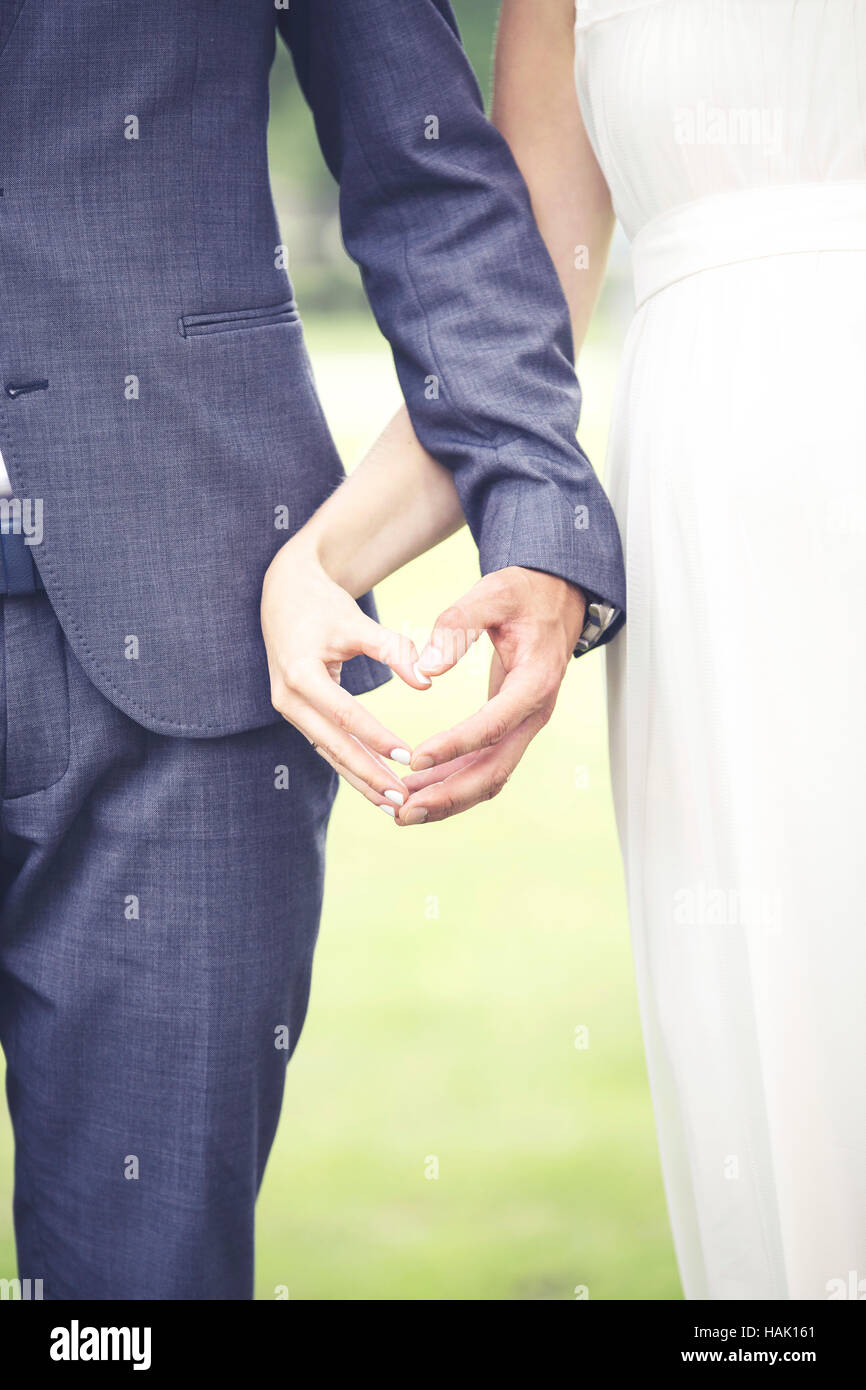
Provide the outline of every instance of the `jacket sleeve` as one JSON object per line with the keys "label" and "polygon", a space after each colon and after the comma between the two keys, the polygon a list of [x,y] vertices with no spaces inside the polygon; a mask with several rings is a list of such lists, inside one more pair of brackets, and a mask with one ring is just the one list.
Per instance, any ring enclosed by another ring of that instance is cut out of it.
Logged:
{"label": "jacket sleeve", "polygon": [[[276,16],[314,116],[321,149],[340,188],[341,223],[346,249],[359,266],[378,325],[392,346],[398,376],[416,433],[429,452],[452,471],[467,520],[478,547],[483,574],[516,564],[557,574],[624,611],[625,583],[619,534],[608,499],[575,438],[580,407],[567,306],[552,263],[534,221],[527,189],[505,142],[487,118],[448,0],[293,0]],[[621,617],[604,632],[605,641],[619,628]]]}

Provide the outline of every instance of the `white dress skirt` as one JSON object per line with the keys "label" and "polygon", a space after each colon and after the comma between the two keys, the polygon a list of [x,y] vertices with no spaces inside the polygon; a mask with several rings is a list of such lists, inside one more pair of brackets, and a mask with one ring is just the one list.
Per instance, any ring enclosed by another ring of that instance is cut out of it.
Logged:
{"label": "white dress skirt", "polygon": [[578,0],[576,39],[578,91],[587,129],[633,250],[636,310],[626,343],[612,425],[607,480],[624,535],[630,600],[627,630],[609,649],[608,680],[614,793],[625,864],[643,1026],[667,1197],[685,1294],[690,1299],[825,1299],[866,1297],[866,1108],[863,1071],[866,956],[866,0]]}

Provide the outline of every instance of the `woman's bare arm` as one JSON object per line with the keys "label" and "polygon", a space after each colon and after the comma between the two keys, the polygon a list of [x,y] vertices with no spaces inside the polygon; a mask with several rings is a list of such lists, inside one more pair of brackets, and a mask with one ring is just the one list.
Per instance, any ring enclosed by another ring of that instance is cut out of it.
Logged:
{"label": "woman's bare arm", "polygon": [[574,0],[504,0],[497,39],[493,120],[507,140],[530,191],[536,220],[553,260],[570,308],[576,355],[580,351],[601,288],[614,224],[609,190],[590,146],[577,98],[574,75]]}
{"label": "woman's bare arm", "polygon": [[398,410],[354,472],[318,510],[296,538],[314,549],[317,559],[336,582],[356,598],[466,524],[451,472],[431,457],[417,439],[405,405]]}

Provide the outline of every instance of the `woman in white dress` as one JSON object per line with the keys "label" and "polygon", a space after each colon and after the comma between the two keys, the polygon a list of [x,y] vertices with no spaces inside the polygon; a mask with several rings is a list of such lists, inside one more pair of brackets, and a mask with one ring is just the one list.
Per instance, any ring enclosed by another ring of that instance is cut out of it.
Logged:
{"label": "woman in white dress", "polygon": [[506,0],[497,71],[497,118],[521,166],[572,308],[579,342],[600,280],[614,210],[632,244],[636,311],[625,343],[606,476],[626,545],[630,620],[608,657],[612,765],[647,1054],[669,1207],[686,1297],[697,1299],[820,1299],[866,1295],[866,1128],[861,1011],[866,981],[866,863],[863,816],[866,742],[866,0],[578,0],[575,49],[581,127],[563,57],[574,16],[570,0]]}
{"label": "woman in white dress", "polygon": [[[578,353],[601,285],[615,212],[632,244],[636,310],[625,345],[606,475],[626,542],[629,624],[608,650],[613,790],[625,862],[642,1019],[670,1214],[685,1292],[690,1299],[817,1299],[866,1296],[866,1131],[860,1011],[866,980],[866,859],[863,810],[866,773],[866,257],[866,0],[579,0],[575,25],[574,0],[505,0],[499,38],[494,117],[512,146],[569,302]],[[381,498],[404,481],[410,459],[431,518],[429,537],[413,536],[413,554],[453,527],[451,476],[426,459],[403,421],[391,437],[402,468],[366,473]],[[443,774],[437,768],[408,779],[413,807]]]}

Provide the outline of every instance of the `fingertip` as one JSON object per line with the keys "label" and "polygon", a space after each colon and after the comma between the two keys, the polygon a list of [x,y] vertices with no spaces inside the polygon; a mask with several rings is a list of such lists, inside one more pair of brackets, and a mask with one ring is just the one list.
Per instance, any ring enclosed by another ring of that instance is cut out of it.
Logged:
{"label": "fingertip", "polygon": [[445,656],[441,647],[433,640],[425,646],[418,662],[419,667],[432,674],[443,669],[446,664]]}
{"label": "fingertip", "polygon": [[410,765],[412,772],[423,772],[428,770],[435,765],[436,760],[431,754],[415,754],[412,758]]}
{"label": "fingertip", "polygon": [[391,669],[410,689],[417,691],[423,691],[431,688],[432,682],[430,678],[417,670],[417,663],[408,665],[392,664]]}
{"label": "fingertip", "polygon": [[411,668],[418,660],[419,655],[417,646],[408,635],[389,629],[389,648],[388,657],[390,664],[396,667]]}

